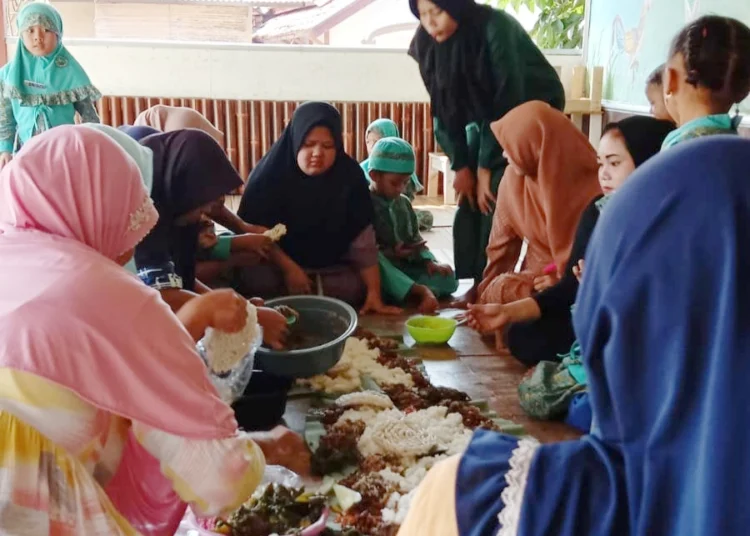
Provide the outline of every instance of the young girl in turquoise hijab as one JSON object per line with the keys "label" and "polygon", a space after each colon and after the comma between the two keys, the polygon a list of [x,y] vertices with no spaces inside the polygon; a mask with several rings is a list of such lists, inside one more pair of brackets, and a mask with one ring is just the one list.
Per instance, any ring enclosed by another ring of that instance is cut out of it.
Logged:
{"label": "young girl in turquoise hijab", "polygon": [[[367,128],[366,133],[366,147],[370,156],[374,146],[380,139],[392,137],[397,138],[401,138],[398,126],[393,120],[386,118],[379,118],[371,123]],[[413,172],[403,194],[412,202],[416,195],[424,189],[415,172]],[[424,210],[415,210],[420,231],[429,231],[433,225],[434,218],[431,212]],[[360,164],[364,172],[366,177],[370,180],[371,159],[369,157]]]}
{"label": "young girl in turquoise hijab", "polygon": [[666,108],[679,127],[664,140],[663,150],[688,140],[709,135],[724,134],[736,134],[741,118],[739,114],[729,115],[730,110],[744,100],[750,92],[750,28],[738,20],[727,17],[710,15],[702,17],[685,26],[675,38],[671,46],[668,62],[662,75]]}
{"label": "young girl in turquoise hijab", "polygon": [[74,124],[76,111],[84,123],[99,123],[94,102],[102,96],[91,83],[83,68],[62,44],[63,24],[59,12],[49,4],[29,3],[21,9],[16,19],[20,38],[14,59],[0,70],[0,167],[6,164],[14,152],[34,135],[59,125]]}

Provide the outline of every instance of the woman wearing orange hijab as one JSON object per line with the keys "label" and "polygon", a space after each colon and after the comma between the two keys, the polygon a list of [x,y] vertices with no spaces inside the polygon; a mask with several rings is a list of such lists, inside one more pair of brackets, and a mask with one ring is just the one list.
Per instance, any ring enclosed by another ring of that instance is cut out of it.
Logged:
{"label": "woman wearing orange hijab", "polygon": [[[558,272],[564,268],[568,260],[576,228],[581,215],[592,199],[601,193],[597,175],[598,167],[596,153],[584,135],[560,112],[543,102],[533,101],[517,107],[491,126],[509,162],[498,191],[498,202],[487,252],[488,262],[479,291],[480,303],[508,303],[531,295],[539,284],[546,267],[554,263]],[[529,245],[518,272],[513,271],[519,262],[524,240]]]}

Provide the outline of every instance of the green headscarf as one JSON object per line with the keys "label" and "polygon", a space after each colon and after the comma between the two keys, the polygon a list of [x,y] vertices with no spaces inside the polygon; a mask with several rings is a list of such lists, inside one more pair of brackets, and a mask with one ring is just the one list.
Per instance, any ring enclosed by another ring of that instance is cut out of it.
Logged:
{"label": "green headscarf", "polygon": [[387,118],[381,118],[372,122],[368,127],[366,131],[366,135],[375,130],[379,134],[381,138],[390,137],[400,138],[400,133],[398,127],[395,122]]}
{"label": "green headscarf", "polygon": [[153,151],[149,148],[142,145],[132,138],[123,132],[113,127],[107,125],[91,123],[86,123],[79,126],[94,129],[107,135],[125,151],[136,163],[141,173],[142,179],[147,191],[151,193],[153,185]]}
{"label": "green headscarf", "polygon": [[369,160],[369,165],[371,170],[385,172],[412,175],[415,170],[415,157],[413,149],[411,145],[403,139],[396,137],[386,137],[378,140],[372,150]]}
{"label": "green headscarf", "polygon": [[[372,122],[366,129],[366,135],[374,131],[383,138],[391,137],[392,138],[401,138],[398,127],[393,120],[386,118],[381,118]],[[424,189],[415,172],[413,170],[410,182],[405,193],[412,200],[415,195]],[[369,174],[371,167],[371,157],[360,163],[360,164],[369,182],[370,181]]]}
{"label": "green headscarf", "polygon": [[101,94],[91,83],[83,68],[67,50],[62,43],[63,31],[63,23],[58,11],[51,5],[33,2],[24,6],[18,14],[17,23],[19,34],[35,25],[39,25],[57,34],[58,44],[54,51],[46,57],[37,57],[27,50],[20,38],[18,42],[14,59],[0,70],[0,97],[14,101],[14,110],[21,140],[25,141],[30,138],[40,117],[45,121],[47,128],[70,123],[75,111],[71,109],[73,103],[89,99],[93,101],[100,99]]}

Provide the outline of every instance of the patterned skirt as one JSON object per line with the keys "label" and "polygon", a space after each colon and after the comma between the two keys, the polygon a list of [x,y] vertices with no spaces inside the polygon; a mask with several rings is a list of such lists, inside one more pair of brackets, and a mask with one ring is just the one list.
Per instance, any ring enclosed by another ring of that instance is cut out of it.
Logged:
{"label": "patterned skirt", "polygon": [[101,487],[78,459],[42,435],[34,428],[7,412],[0,411],[0,526],[5,534],[64,536],[137,536],[138,534],[116,510]]}

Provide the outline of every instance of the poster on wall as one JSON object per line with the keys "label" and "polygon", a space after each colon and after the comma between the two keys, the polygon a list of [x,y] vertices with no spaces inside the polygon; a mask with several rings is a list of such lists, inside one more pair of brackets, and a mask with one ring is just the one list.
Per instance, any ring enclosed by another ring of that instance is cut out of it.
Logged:
{"label": "poster on wall", "polygon": [[[645,80],[654,69],[666,61],[670,44],[673,38],[686,23],[706,14],[716,14],[737,18],[750,26],[750,0],[591,0],[590,26],[588,50],[588,64],[605,67],[604,99],[617,103],[647,106],[645,91]],[[742,112],[750,114],[750,98],[741,105]]]}

